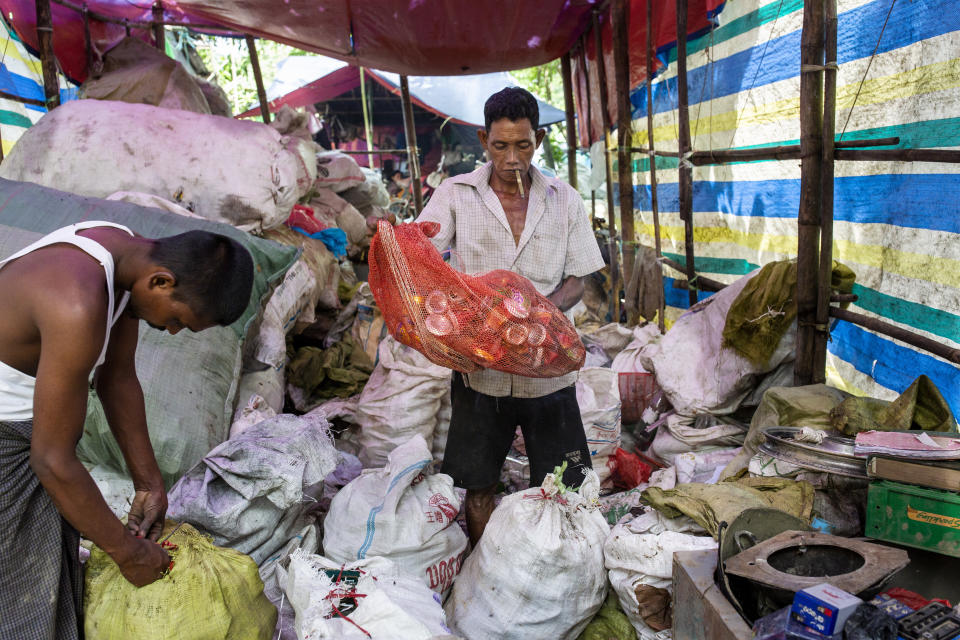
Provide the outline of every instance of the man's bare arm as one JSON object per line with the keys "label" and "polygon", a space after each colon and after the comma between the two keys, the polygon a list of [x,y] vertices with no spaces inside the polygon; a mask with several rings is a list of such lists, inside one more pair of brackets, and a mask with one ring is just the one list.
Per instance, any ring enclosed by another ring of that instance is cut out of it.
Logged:
{"label": "man's bare arm", "polygon": [[30,465],[57,508],[69,523],[107,552],[118,564],[124,576],[138,587],[158,579],[169,562],[166,552],[156,544],[135,537],[110,511],[96,485],[76,456],[76,445],[81,436],[86,413],[87,385],[88,375],[98,357],[104,334],[105,312],[91,312],[91,304],[82,298],[83,292],[46,297],[33,312],[43,341],[36,379],[33,432],[31,442]]}
{"label": "man's bare arm", "polygon": [[167,505],[167,499],[163,481],[149,438],[142,390],[136,374],[135,361],[139,324],[136,319],[123,315],[113,328],[105,361],[97,376],[96,389],[102,403],[109,426],[122,451],[136,491],[128,519],[128,527],[137,535],[156,541],[162,532]]}
{"label": "man's bare arm", "polygon": [[562,311],[566,311],[578,303],[582,297],[584,292],[584,285],[581,277],[573,276],[568,276],[555,291],[547,296],[550,301]]}

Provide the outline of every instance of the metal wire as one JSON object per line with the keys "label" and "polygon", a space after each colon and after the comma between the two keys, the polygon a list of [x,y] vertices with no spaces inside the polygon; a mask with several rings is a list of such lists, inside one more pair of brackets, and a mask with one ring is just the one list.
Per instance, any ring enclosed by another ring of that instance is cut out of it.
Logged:
{"label": "metal wire", "polygon": [[848,112],[847,117],[840,135],[839,140],[842,141],[862,88],[873,61],[877,53],[884,32],[897,0],[892,0],[884,22],[880,31],[876,44],[860,82],[852,104]]}

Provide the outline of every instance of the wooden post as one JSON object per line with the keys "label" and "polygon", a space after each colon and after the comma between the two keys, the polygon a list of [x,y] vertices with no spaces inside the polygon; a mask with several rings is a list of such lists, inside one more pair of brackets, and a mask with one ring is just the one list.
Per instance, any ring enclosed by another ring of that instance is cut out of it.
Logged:
{"label": "wooden post", "polygon": [[265,88],[262,77],[256,46],[255,40],[252,35],[247,34],[246,40],[257,90],[260,106],[262,119],[265,124],[269,124],[271,120],[271,116]]}
{"label": "wooden post", "polygon": [[798,323],[795,372],[795,384],[799,386],[812,384],[814,380],[814,356],[817,314],[820,230],[822,205],[823,101],[823,76],[824,32],[823,0],[809,0],[804,2],[801,47],[800,109],[801,179],[798,224],[797,289]]}
{"label": "wooden post", "polygon": [[39,45],[46,103],[48,111],[60,105],[58,77],[52,39],[53,33],[50,0],[36,0],[36,11],[37,35]]}
{"label": "wooden post", "polygon": [[422,186],[420,180],[421,175],[419,161],[415,123],[407,76],[401,74],[400,81],[401,95],[404,119],[404,127],[407,146],[408,164],[410,168],[411,183],[413,188],[416,212],[418,216],[423,207]]}
{"label": "wooden post", "polygon": [[561,72],[563,84],[564,100],[566,119],[567,160],[568,168],[568,182],[575,190],[578,186],[577,165],[576,160],[577,140],[576,117],[573,96],[571,62],[569,52],[561,56]]}
{"label": "wooden post", "polygon": [[606,74],[598,12],[594,11],[592,17],[596,50],[600,100],[604,133],[607,210],[609,236],[609,246],[611,277],[611,322],[619,322],[620,316],[620,301],[619,296],[621,279],[617,247],[616,219],[614,213],[614,200],[612,180],[612,164],[610,155],[611,127],[608,105]]}
{"label": "wooden post", "polygon": [[153,31],[156,48],[162,52],[165,52],[165,40],[164,17],[164,11],[162,3],[158,0],[152,7],[153,23]]}
{"label": "wooden post", "polygon": [[636,236],[634,226],[634,201],[630,146],[632,141],[632,107],[630,99],[628,36],[628,27],[629,15],[628,0],[614,0],[611,12],[612,36],[612,43],[614,58],[618,121],[617,125],[618,153],[618,179],[620,202],[620,224],[622,240],[621,248],[623,271],[625,282],[633,277],[636,252]]}
{"label": "wooden post", "polygon": [[837,0],[822,0],[824,4],[825,59],[823,105],[821,210],[819,272],[818,277],[818,295],[816,311],[816,331],[814,335],[814,352],[812,368],[812,383],[825,383],[830,298],[831,292],[834,199],[834,147],[836,100],[837,16]]}
{"label": "wooden post", "polygon": [[88,78],[94,78],[99,76],[99,70],[95,69],[96,61],[93,51],[91,32],[90,33],[89,13],[88,8],[85,2],[81,13],[83,25],[87,75]]}
{"label": "wooden post", "polygon": [[[686,49],[687,29],[687,0],[676,0],[677,19],[677,70],[679,137],[678,141],[680,158],[678,190],[679,194],[680,216],[684,223],[684,235],[686,271],[688,281],[692,286],[695,282],[695,274],[692,206],[693,190],[692,167],[684,156],[691,151],[691,139],[689,117]],[[695,285],[688,289],[690,307],[698,301]]]}
{"label": "wooden post", "polygon": [[[655,48],[652,25],[653,21],[652,0],[647,0],[646,4],[647,14],[647,27],[646,32],[647,44],[646,67],[647,118],[648,146],[651,152],[648,154],[649,160],[651,199],[651,208],[654,225],[654,237],[656,254],[658,259],[662,257],[661,233],[658,206],[655,147],[654,136],[652,86],[653,64],[655,57]],[[661,333],[665,332],[665,294],[660,297],[660,308],[658,314],[658,327]],[[663,275],[662,262],[658,262],[658,270],[660,274],[661,289],[663,286]]]}

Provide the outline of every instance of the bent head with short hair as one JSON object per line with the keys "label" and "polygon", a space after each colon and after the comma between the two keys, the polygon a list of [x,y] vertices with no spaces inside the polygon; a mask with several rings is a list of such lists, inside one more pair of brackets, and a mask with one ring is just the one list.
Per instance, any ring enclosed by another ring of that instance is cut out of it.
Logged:
{"label": "bent head with short hair", "polygon": [[490,131],[492,123],[505,118],[513,122],[518,122],[523,119],[527,119],[532,130],[536,131],[539,126],[539,108],[536,98],[528,91],[519,87],[508,87],[490,96],[484,106],[485,127],[486,131]]}
{"label": "bent head with short hair", "polygon": [[238,242],[225,236],[204,231],[196,230],[155,240],[149,256],[156,265],[168,269],[176,280],[170,297],[188,306],[198,317],[211,324],[226,326],[236,321],[243,313],[249,302],[252,288],[254,272],[253,262],[249,252]]}

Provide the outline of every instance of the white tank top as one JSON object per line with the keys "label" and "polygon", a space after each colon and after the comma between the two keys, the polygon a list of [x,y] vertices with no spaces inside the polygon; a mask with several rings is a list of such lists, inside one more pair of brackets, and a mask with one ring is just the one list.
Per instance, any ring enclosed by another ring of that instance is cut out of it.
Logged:
{"label": "white tank top", "polygon": [[[77,235],[77,231],[91,228],[106,227],[117,228],[134,235],[129,229],[121,225],[103,221],[90,221],[64,227],[53,232],[4,260],[0,261],[0,268],[8,263],[38,249],[55,244],[70,244],[79,248],[97,260],[104,268],[108,294],[107,323],[104,343],[94,369],[104,362],[112,327],[119,318],[129,300],[129,292],[124,292],[118,305],[115,305],[114,290],[114,261],[109,251],[101,245],[89,238]],[[36,379],[0,361],[0,421],[21,421],[33,419],[33,401]]]}

